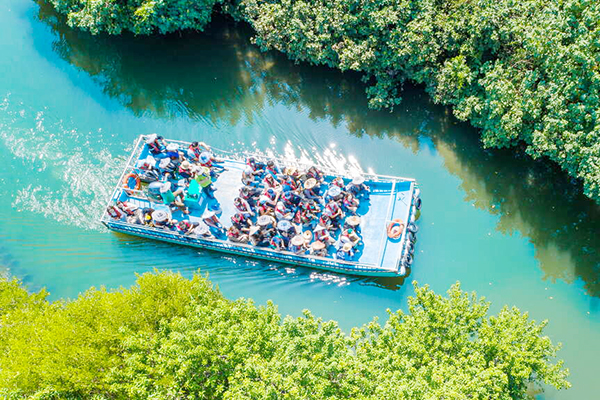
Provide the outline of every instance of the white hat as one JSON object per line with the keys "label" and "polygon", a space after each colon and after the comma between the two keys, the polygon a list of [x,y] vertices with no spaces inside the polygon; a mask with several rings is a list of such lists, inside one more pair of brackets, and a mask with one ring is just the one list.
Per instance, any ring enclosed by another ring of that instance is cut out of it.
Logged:
{"label": "white hat", "polygon": [[267,215],[262,215],[258,217],[257,221],[258,225],[262,226],[266,226],[270,224],[273,220],[273,218]]}
{"label": "white hat", "polygon": [[280,230],[285,231],[289,230],[292,226],[290,221],[288,220],[280,220],[277,225],[277,228]]}
{"label": "white hat", "polygon": [[361,184],[365,181],[365,178],[361,175],[355,175],[352,180],[352,184],[356,185],[360,185]]}
{"label": "white hat", "polygon": [[310,179],[307,179],[304,185],[305,189],[311,189],[315,187],[317,183],[316,179],[312,178],[308,178]]}
{"label": "white hat", "polygon": [[168,158],[163,158],[159,163],[159,168],[164,169],[166,169],[171,162],[172,161]]}
{"label": "white hat", "polygon": [[180,166],[181,168],[186,170],[190,170],[192,166],[190,162],[186,160],[184,160],[181,164]]}
{"label": "white hat", "polygon": [[175,151],[179,149],[178,145],[174,143],[171,143],[167,145],[166,149],[169,151]]}
{"label": "white hat", "polygon": [[348,243],[344,243],[343,247],[343,251],[347,252],[351,251],[353,246],[351,242],[346,242]]}
{"label": "white hat", "polygon": [[194,230],[195,233],[199,235],[204,235],[209,232],[210,229],[209,228],[206,224],[202,223],[200,223]]}
{"label": "white hat", "polygon": [[162,222],[167,220],[168,219],[168,215],[166,211],[162,210],[156,210],[151,215],[153,220],[157,222]]}
{"label": "white hat", "polygon": [[145,137],[145,142],[146,144],[150,144],[154,142],[158,137],[159,136],[155,133],[154,133]]}
{"label": "white hat", "polygon": [[346,218],[346,223],[351,226],[357,226],[359,225],[361,221],[360,217],[356,215],[353,215]]}
{"label": "white hat", "polygon": [[171,182],[167,181],[165,182],[164,182],[160,188],[160,193],[164,193],[168,192],[171,188]]}
{"label": "white hat", "polygon": [[255,225],[251,226],[249,231],[249,235],[253,235],[259,231],[261,229],[257,226],[253,226]]}
{"label": "white hat", "polygon": [[296,246],[300,246],[304,244],[305,240],[303,236],[304,235],[298,235],[294,236],[291,241],[292,244]]}
{"label": "white hat", "polygon": [[336,197],[341,194],[341,189],[340,187],[336,185],[332,185],[328,190],[328,194],[333,197]]}

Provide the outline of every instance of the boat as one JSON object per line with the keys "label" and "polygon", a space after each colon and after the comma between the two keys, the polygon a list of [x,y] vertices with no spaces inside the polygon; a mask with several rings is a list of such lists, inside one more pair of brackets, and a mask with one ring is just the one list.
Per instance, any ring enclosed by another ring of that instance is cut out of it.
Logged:
{"label": "boat", "polygon": [[[297,160],[290,161],[251,153],[234,153],[210,148],[210,154],[219,158],[219,165],[222,170],[213,181],[213,198],[190,183],[184,201],[186,209],[178,209],[164,203],[156,188],[163,185],[165,169],[174,167],[163,154],[151,155],[148,136],[141,135],[136,142],[131,154],[100,218],[100,222],[110,230],[130,235],[255,259],[359,276],[398,277],[409,273],[413,259],[417,229],[416,221],[420,213],[421,202],[419,189],[415,179],[363,173],[349,177],[323,166],[317,167],[323,174],[321,193],[334,193],[332,181],[338,177],[337,183],[347,184],[358,179],[368,188],[368,198],[361,200],[355,216],[348,212],[338,223],[358,233],[360,241],[354,242],[350,257],[339,257],[337,252],[342,246],[339,230],[331,239],[336,241],[320,252],[303,251],[297,252],[231,241],[218,226],[206,226],[206,215],[216,215],[226,229],[230,224],[230,219],[237,211],[233,203],[243,185],[241,178],[249,157],[259,162],[274,161],[281,169],[306,171],[309,166]],[[181,232],[168,227],[146,225],[139,217],[140,210],[150,210],[155,218],[185,220],[200,228],[189,232]],[[138,219],[109,212],[117,202],[124,202],[137,213]],[[191,143],[177,140],[167,140],[159,137],[167,147],[186,153]],[[296,235],[304,235],[308,243],[315,230],[314,225],[305,226],[293,224]],[[186,187],[186,179],[174,179],[181,177],[172,176],[172,185]],[[255,226],[257,218],[253,216]]]}

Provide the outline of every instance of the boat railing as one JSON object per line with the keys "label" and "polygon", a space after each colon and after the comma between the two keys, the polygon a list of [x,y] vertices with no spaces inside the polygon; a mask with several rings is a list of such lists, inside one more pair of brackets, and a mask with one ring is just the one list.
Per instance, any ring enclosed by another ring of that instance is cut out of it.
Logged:
{"label": "boat railing", "polygon": [[251,254],[268,254],[275,258],[284,258],[290,261],[294,261],[300,258],[303,262],[319,264],[336,265],[334,266],[343,265],[350,269],[363,269],[367,270],[378,269],[387,269],[374,264],[369,264],[303,254],[298,254],[285,250],[274,250],[267,248],[261,248],[243,243],[235,243],[220,239],[214,238],[208,238],[193,234],[184,235],[176,233],[172,233],[158,228],[126,223],[120,221],[112,220],[104,216],[102,220],[108,224],[120,226],[124,230],[137,232],[144,235],[154,233],[155,235],[174,239],[178,241],[187,242],[191,240],[196,240],[201,244],[219,248],[240,251]]}

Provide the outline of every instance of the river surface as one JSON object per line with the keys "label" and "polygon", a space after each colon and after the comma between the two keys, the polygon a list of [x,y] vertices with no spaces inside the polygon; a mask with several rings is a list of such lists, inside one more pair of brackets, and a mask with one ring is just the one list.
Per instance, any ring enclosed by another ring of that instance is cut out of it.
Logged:
{"label": "river surface", "polygon": [[[506,304],[528,311],[535,320],[550,320],[546,331],[554,341],[564,343],[560,354],[571,371],[572,390],[564,391],[546,390],[538,399],[598,399],[600,347],[600,208],[580,194],[580,187],[553,166],[543,162],[535,162],[514,150],[482,150],[475,130],[453,118],[447,109],[432,104],[422,88],[405,87],[403,103],[392,112],[368,110],[360,76],[307,65],[296,65],[278,53],[262,53],[250,43],[251,32],[246,27],[215,20],[207,32],[157,37],[95,37],[68,29],[48,6],[28,0],[3,0],[0,5],[0,267],[23,280],[31,291],[47,287],[53,299],[75,296],[91,286],[131,286],[137,273],[168,268],[189,276],[200,268],[228,298],[250,297],[260,304],[273,299],[282,314],[299,315],[304,308],[325,319],[336,319],[346,331],[375,317],[385,318],[386,309],[404,308],[414,280],[442,293],[456,281],[491,300],[493,313]],[[111,233],[94,223],[138,135],[154,132],[176,139],[205,141],[221,149],[232,151],[253,150],[292,157],[305,157],[342,169],[352,166],[382,174],[415,177],[422,187],[423,206],[415,260],[409,279],[361,279],[241,259]]]}

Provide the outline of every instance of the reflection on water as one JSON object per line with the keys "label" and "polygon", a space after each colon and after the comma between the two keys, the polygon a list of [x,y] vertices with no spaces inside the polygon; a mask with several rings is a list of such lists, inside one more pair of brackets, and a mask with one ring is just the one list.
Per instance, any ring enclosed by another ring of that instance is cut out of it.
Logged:
{"label": "reflection on water", "polygon": [[[393,113],[367,110],[363,86],[356,74],[342,74],[333,70],[293,64],[280,54],[260,52],[249,43],[250,31],[245,27],[216,20],[206,33],[155,37],[95,37],[69,29],[43,3],[38,16],[59,35],[54,49],[62,58],[92,76],[108,95],[118,100],[137,115],[152,115],[162,118],[183,115],[217,124],[221,121],[236,123],[243,119],[251,121],[253,114],[269,104],[276,103],[308,111],[312,119],[326,119],[337,125],[342,123],[356,136],[391,137],[416,151],[422,146],[433,146],[442,155],[447,169],[461,179],[466,201],[499,217],[497,230],[505,234],[519,233],[529,238],[545,276],[570,282],[577,278],[583,279],[589,295],[600,296],[600,236],[597,222],[600,218],[600,208],[581,194],[581,188],[551,164],[533,161],[517,150],[482,150],[475,131],[455,121],[444,108],[431,105],[420,89],[405,88],[403,104]],[[257,263],[261,268],[279,274],[305,274],[311,279],[315,271]],[[317,279],[336,281],[340,277],[317,273]],[[384,284],[379,280],[375,283],[396,289],[401,282],[395,280]]]}

